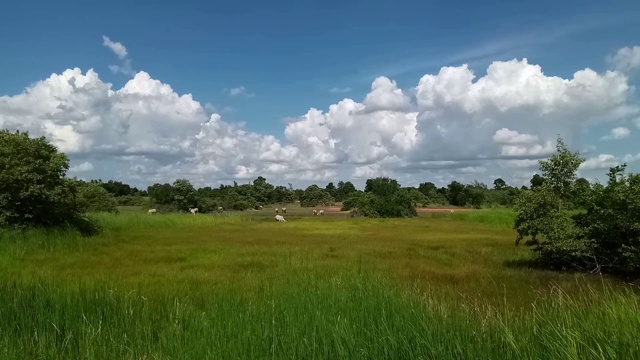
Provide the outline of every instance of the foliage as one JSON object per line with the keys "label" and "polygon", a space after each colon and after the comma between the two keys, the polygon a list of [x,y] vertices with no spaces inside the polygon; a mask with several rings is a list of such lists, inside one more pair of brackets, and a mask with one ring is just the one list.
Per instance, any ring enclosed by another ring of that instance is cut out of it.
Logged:
{"label": "foliage", "polygon": [[70,180],[75,181],[78,192],[77,193],[77,198],[81,211],[85,213],[92,212],[110,212],[114,213],[118,212],[117,207],[118,204],[112,195],[100,185],[93,182],[86,182],[78,180]]}
{"label": "foliage", "polygon": [[[526,236],[532,237],[528,243],[538,255],[538,262],[549,267],[595,272],[605,272],[634,277],[640,276],[640,175],[634,174],[624,175],[626,165],[612,167],[608,175],[609,180],[605,188],[599,185],[591,188],[585,179],[576,179],[576,171],[582,161],[578,153],[571,153],[560,139],[558,139],[558,153],[546,161],[541,161],[541,168],[545,177],[542,185],[522,194],[515,207],[517,212],[515,227],[518,233],[516,244]],[[585,213],[579,213],[570,217],[566,210],[572,202],[586,209]]]}
{"label": "foliage", "polygon": [[78,228],[90,236],[93,232],[88,220],[81,215],[81,207],[77,200],[77,187],[74,182],[66,180],[65,176],[69,166],[66,155],[58,151],[56,147],[48,143],[44,137],[36,138],[30,138],[28,134],[19,132],[12,133],[3,129],[0,133],[0,226],[8,226],[17,228],[70,226]]}
{"label": "foliage", "polygon": [[305,189],[300,200],[301,207],[311,207],[320,205],[324,206],[332,204],[334,200],[331,196],[326,190],[321,188],[314,184],[310,186]]}
{"label": "foliage", "polygon": [[403,189],[396,180],[384,177],[367,180],[364,192],[360,192],[352,193],[343,203],[343,210],[357,210],[359,214],[368,217],[384,218],[401,217],[410,217],[417,216],[415,196],[423,197],[421,193],[415,189]]}
{"label": "foliage", "polygon": [[592,257],[584,259],[587,267],[602,271],[634,276],[640,275],[640,174],[624,174],[626,165],[610,168],[608,185],[600,191],[595,192],[585,213],[574,216],[580,232],[579,237],[592,247]]}
{"label": "foliage", "polygon": [[558,137],[556,148],[557,153],[553,155],[547,160],[543,160],[539,161],[541,171],[544,179],[544,183],[552,189],[556,195],[560,197],[563,201],[570,201],[572,197],[572,191],[577,171],[581,163],[585,161],[578,152],[571,152],[567,147],[562,138]]}

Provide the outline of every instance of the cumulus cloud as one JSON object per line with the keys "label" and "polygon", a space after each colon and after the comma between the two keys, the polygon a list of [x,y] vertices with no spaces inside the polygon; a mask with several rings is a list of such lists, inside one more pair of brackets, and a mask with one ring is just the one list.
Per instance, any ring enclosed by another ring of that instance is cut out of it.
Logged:
{"label": "cumulus cloud", "polygon": [[238,86],[240,87],[232,88],[229,91],[229,95],[233,97],[242,95],[243,96],[248,97],[252,97],[255,95],[254,94],[247,92],[246,88],[243,86]]}
{"label": "cumulus cloud", "polygon": [[349,87],[340,88],[338,87],[334,87],[330,89],[329,92],[334,93],[347,93],[352,91],[353,90]]}
{"label": "cumulus cloud", "polygon": [[112,50],[117,57],[121,59],[125,59],[126,58],[128,54],[125,46],[119,42],[114,42],[110,40],[108,36],[103,36],[103,46],[105,46]]}
{"label": "cumulus cloud", "polygon": [[616,127],[611,130],[610,134],[601,138],[601,140],[619,140],[623,139],[628,138],[630,134],[630,130],[628,128],[624,127]]}
{"label": "cumulus cloud", "polygon": [[580,165],[580,169],[583,170],[606,169],[619,165],[620,163],[619,159],[613,155],[609,154],[600,154],[600,155],[588,159]]}
{"label": "cumulus cloud", "polygon": [[[587,69],[577,71],[570,79],[545,75],[540,67],[524,59],[491,63],[485,75],[478,78],[468,66],[444,67],[437,73],[424,75],[413,89],[400,89],[396,82],[385,77],[376,78],[362,102],[347,98],[324,109],[311,108],[303,115],[291,118],[284,127],[282,138],[248,131],[242,125],[225,121],[216,108],[199,103],[189,94],[178,94],[171,87],[145,72],[138,72],[119,90],[102,81],[94,70],[70,69],[33,84],[21,94],[0,97],[0,128],[29,130],[34,135],[45,135],[61,150],[96,166],[87,175],[103,171],[101,178],[115,178],[147,184],[185,177],[200,185],[235,179],[247,181],[261,175],[275,182],[302,182],[362,179],[374,176],[393,176],[403,182],[463,180],[511,169],[503,178],[515,181],[530,175],[538,160],[553,153],[557,134],[561,134],[571,146],[574,136],[592,123],[638,116],[627,77],[615,71],[600,73]],[[605,154],[590,160],[582,168],[593,169],[618,160]],[[248,93],[241,86],[235,96]]]}
{"label": "cumulus cloud", "polygon": [[616,70],[627,73],[637,70],[640,66],[640,46],[635,46],[631,47],[625,47],[620,49],[613,55],[608,57],[607,60],[612,67]]}
{"label": "cumulus cloud", "polygon": [[88,172],[94,170],[94,167],[92,163],[88,162],[84,162],[80,164],[75,166],[71,166],[69,169],[69,172],[74,173]]}
{"label": "cumulus cloud", "polygon": [[115,64],[109,65],[109,69],[115,74],[121,73],[127,75],[131,76],[135,74],[134,70],[132,68],[132,62],[128,55],[126,48],[123,44],[119,42],[115,42],[109,39],[109,37],[103,35],[103,46],[108,48],[117,56],[120,61],[120,64],[114,65]]}

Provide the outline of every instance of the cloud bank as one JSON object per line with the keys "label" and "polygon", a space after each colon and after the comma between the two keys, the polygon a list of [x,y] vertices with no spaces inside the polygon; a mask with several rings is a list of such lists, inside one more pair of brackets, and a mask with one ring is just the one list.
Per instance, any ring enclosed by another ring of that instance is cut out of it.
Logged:
{"label": "cloud bank", "polygon": [[[453,179],[490,181],[499,175],[508,181],[525,183],[537,167],[537,160],[554,152],[556,135],[561,134],[569,144],[577,143],[577,133],[593,124],[612,121],[623,122],[638,118],[639,108],[633,101],[633,88],[624,72],[612,70],[599,73],[590,69],[577,70],[570,79],[545,75],[539,65],[531,64],[525,59],[493,62],[480,78],[467,65],[441,68],[437,74],[426,74],[410,89],[401,89],[393,79],[379,77],[374,80],[368,93],[361,101],[346,98],[324,110],[313,108],[287,123],[280,140],[272,135],[249,132],[240,125],[225,121],[219,113],[211,113],[211,108],[195,100],[191,94],[178,94],[170,86],[140,70],[120,90],[103,81],[94,70],[69,69],[34,84],[20,94],[0,97],[0,128],[18,129],[46,137],[74,160],[74,171],[90,176],[119,179],[143,186],[156,182],[172,181],[177,177],[189,178],[197,184],[211,184],[218,181],[249,180],[261,175],[274,182],[301,184],[391,175],[409,186],[424,181],[447,182]],[[596,169],[613,162],[612,155],[603,154],[588,161],[583,170]],[[128,59],[125,47],[105,37],[103,42],[121,59]],[[616,127],[609,136],[623,138],[623,131]],[[246,94],[245,88],[230,89],[230,95]]]}

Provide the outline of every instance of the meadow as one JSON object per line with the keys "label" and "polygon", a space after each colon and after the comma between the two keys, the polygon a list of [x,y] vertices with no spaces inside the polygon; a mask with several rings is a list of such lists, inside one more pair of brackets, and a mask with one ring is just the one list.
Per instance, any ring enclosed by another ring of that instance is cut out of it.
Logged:
{"label": "meadow", "polygon": [[514,247],[513,212],[503,209],[441,214],[423,214],[413,219],[355,219],[339,213],[311,217],[308,209],[289,208],[286,223],[274,222],[272,209],[211,215],[161,214],[151,216],[136,208],[116,214],[94,214],[104,231],[98,237],[86,238],[64,231],[0,232],[0,358],[5,359],[396,359],[640,359],[640,300],[636,285],[608,277],[537,270],[528,266],[532,253],[525,247]]}

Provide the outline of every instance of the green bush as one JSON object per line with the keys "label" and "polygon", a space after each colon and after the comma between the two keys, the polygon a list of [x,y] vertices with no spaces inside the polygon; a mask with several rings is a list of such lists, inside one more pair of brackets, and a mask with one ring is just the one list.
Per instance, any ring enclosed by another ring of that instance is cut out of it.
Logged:
{"label": "green bush", "polygon": [[69,165],[67,156],[60,152],[43,137],[31,138],[25,133],[2,130],[0,134],[0,226],[22,229],[33,227],[62,227],[67,226],[76,227],[86,235],[90,235],[94,232],[89,219],[82,216],[82,210],[77,198],[78,189],[74,183],[65,178]]}
{"label": "green bush", "polygon": [[412,197],[411,191],[406,189],[402,189],[396,180],[383,177],[367,180],[365,191],[353,193],[343,202],[343,211],[353,210],[357,210],[359,214],[368,217],[385,218],[418,216],[415,207],[416,203]]}
{"label": "green bush", "polygon": [[77,197],[81,211],[85,213],[90,212],[110,212],[114,213],[118,212],[117,207],[117,202],[110,193],[97,183],[88,183],[83,181],[71,180],[76,182],[77,192],[78,196]]}
{"label": "green bush", "polygon": [[310,207],[322,205],[323,206],[331,205],[334,200],[331,196],[326,190],[321,188],[314,184],[308,187],[304,191],[300,199],[300,203],[302,207]]}
{"label": "green bush", "polygon": [[[543,183],[532,190],[523,191],[515,206],[517,214],[514,226],[518,233],[516,240],[516,245],[525,237],[530,237],[526,244],[532,246],[537,255],[537,260],[546,267],[568,269],[592,272],[604,272],[633,277],[640,277],[640,175],[634,174],[624,175],[626,165],[618,166],[610,169],[607,186],[600,185],[587,189],[585,181],[576,178],[575,173],[583,159],[576,153],[571,153],[559,137],[557,146],[558,154],[540,163],[544,174]],[[587,211],[570,216],[566,210],[572,207],[577,200]]]}

